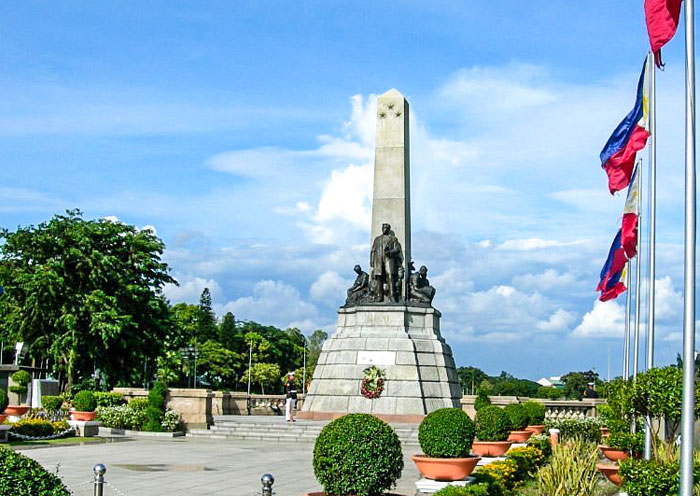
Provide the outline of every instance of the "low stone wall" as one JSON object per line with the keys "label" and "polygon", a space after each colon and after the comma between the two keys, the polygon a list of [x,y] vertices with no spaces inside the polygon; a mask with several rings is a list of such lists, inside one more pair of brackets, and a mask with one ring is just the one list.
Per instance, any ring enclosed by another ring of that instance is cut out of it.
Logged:
{"label": "low stone wall", "polygon": [[[598,413],[597,410],[598,406],[605,403],[606,399],[584,399],[580,401],[564,400],[553,400],[523,397],[509,396],[490,396],[489,398],[493,405],[502,406],[513,403],[522,403],[532,400],[538,401],[544,404],[546,409],[546,418],[550,419],[561,418],[574,418],[597,417]],[[462,409],[465,411],[473,418],[476,412],[474,408],[474,403],[476,399],[476,395],[464,395],[461,401]]]}
{"label": "low stone wall", "polygon": [[[169,388],[166,402],[166,406],[180,413],[187,428],[205,428],[213,423],[213,417],[220,415],[282,415],[284,410],[285,395],[249,395],[245,393],[212,391],[205,389],[187,389]],[[138,388],[116,388],[112,391],[122,394],[127,401],[136,398],[146,398],[149,391]],[[297,410],[300,410],[303,404],[303,398],[300,394],[297,403]]]}

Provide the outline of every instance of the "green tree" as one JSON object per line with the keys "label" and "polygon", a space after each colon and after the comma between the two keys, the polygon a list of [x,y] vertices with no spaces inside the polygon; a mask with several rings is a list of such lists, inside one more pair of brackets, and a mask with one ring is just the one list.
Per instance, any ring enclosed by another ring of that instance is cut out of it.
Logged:
{"label": "green tree", "polygon": [[218,338],[218,331],[216,323],[216,317],[212,307],[212,302],[210,290],[208,288],[204,288],[201,294],[200,299],[197,316],[197,341],[202,343],[210,340],[214,340]]}
{"label": "green tree", "polygon": [[470,366],[468,367],[459,367],[457,370],[457,374],[464,394],[475,394],[478,387],[482,381],[488,379],[488,375],[477,367]]}
{"label": "green tree", "polygon": [[320,330],[316,330],[306,339],[307,355],[307,366],[314,366],[316,365],[324,343],[328,339],[328,334],[324,331]]}
{"label": "green tree", "polygon": [[246,362],[247,357],[241,354],[227,349],[221,344],[210,339],[198,348],[198,364],[197,362],[198,374],[203,375],[215,388],[234,387],[239,378],[236,370],[241,370]]}
{"label": "green tree", "polygon": [[[251,381],[260,385],[263,396],[265,393],[265,386],[272,385],[280,381],[281,373],[280,368],[278,364],[264,363],[254,363],[250,370],[251,376]],[[247,378],[248,371],[246,371],[245,375]]]}
{"label": "green tree", "polygon": [[565,383],[564,394],[567,398],[580,400],[589,382],[592,382],[598,385],[602,383],[597,372],[591,370],[584,372],[570,372],[561,377],[561,380]]}
{"label": "green tree", "polygon": [[227,312],[224,316],[219,326],[219,342],[225,347],[230,350],[234,350],[237,331],[236,330],[234,313]]}
{"label": "green tree", "polygon": [[72,210],[36,226],[20,227],[15,231],[0,229],[0,282],[6,293],[0,301],[0,327],[3,337],[10,336],[30,344],[29,355],[39,359],[49,358],[54,372],[66,386],[70,386],[100,369],[110,384],[138,382],[142,376],[144,360],[155,358],[167,333],[169,308],[162,292],[163,284],[176,282],[169,274],[168,266],[160,260],[165,244],[150,230],[140,230],[126,224],[104,220],[83,220],[80,210]]}

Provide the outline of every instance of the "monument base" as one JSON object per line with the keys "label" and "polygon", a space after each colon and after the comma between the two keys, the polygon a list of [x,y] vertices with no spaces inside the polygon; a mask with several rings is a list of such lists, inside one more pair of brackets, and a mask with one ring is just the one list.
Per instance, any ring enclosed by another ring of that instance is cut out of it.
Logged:
{"label": "monument base", "polygon": [[[375,305],[341,307],[338,312],[338,322],[335,334],[325,342],[299,417],[320,420],[330,419],[349,413],[370,413],[394,422],[417,422],[430,411],[446,407],[460,407],[461,390],[451,350],[440,334],[440,312],[431,307],[404,305]],[[385,371],[384,390],[378,398],[368,399],[360,394],[364,368],[374,365]]]}

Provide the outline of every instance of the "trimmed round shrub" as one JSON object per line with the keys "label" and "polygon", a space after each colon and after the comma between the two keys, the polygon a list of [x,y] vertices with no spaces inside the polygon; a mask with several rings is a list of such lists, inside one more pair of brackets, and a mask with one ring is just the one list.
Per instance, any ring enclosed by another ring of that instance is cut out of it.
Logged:
{"label": "trimmed round shrub", "polygon": [[475,418],[475,422],[476,438],[480,441],[505,441],[509,435],[511,425],[510,420],[506,412],[501,407],[493,406],[487,406],[478,411]]}
{"label": "trimmed round shrub", "polygon": [[524,429],[528,424],[528,417],[526,412],[522,405],[518,403],[512,403],[514,404],[509,404],[504,408],[504,412],[508,415],[510,422],[511,426],[511,430],[515,430],[519,431]]}
{"label": "trimmed round shrub", "polygon": [[59,396],[41,396],[41,402],[43,407],[46,412],[52,413],[58,411],[61,407],[63,403],[63,398]]}
{"label": "trimmed round shrub", "polygon": [[94,395],[91,391],[84,390],[77,393],[73,399],[72,404],[76,411],[85,412],[92,412],[96,409],[97,405]]}
{"label": "trimmed round shrub", "polygon": [[527,415],[529,425],[542,425],[544,422],[546,409],[544,404],[540,402],[536,401],[528,401],[522,404],[522,405]]}
{"label": "trimmed round shrub", "polygon": [[149,405],[148,399],[144,398],[133,398],[127,405],[128,408],[135,411],[145,412]]}
{"label": "trimmed round shrub", "polygon": [[472,443],[475,435],[474,423],[463,410],[456,408],[443,408],[432,412],[425,417],[419,427],[418,438],[421,448],[426,456],[436,458],[458,458],[469,457]]}
{"label": "trimmed round shrub", "polygon": [[65,487],[60,478],[44,469],[38,462],[8,448],[0,448],[0,496],[70,496],[71,492]]}
{"label": "trimmed round shrub", "polygon": [[162,423],[165,413],[165,409],[167,389],[165,385],[161,382],[156,382],[153,388],[149,391],[148,398],[148,406],[146,409],[146,422],[143,427],[144,431],[159,432],[163,430]]}
{"label": "trimmed round shrub", "polygon": [[393,487],[400,476],[403,468],[403,456],[400,440],[391,427],[383,421],[369,414],[349,414],[331,422],[324,427],[316,440],[313,455],[313,467],[316,478],[327,493],[339,496],[351,495],[368,496],[380,494]]}
{"label": "trimmed round shrub", "polygon": [[1,413],[5,410],[9,403],[8,397],[6,392],[2,389],[0,389],[0,413]]}
{"label": "trimmed round shrub", "polygon": [[29,373],[24,370],[19,370],[11,375],[12,382],[16,385],[10,386],[9,390],[14,393],[20,395],[27,393],[28,390],[27,385],[31,380]]}
{"label": "trimmed round shrub", "polygon": [[481,389],[477,393],[477,397],[475,400],[474,407],[477,412],[483,407],[491,405],[491,402],[486,393]]}
{"label": "trimmed round shrub", "polygon": [[123,405],[125,401],[121,393],[107,392],[95,392],[94,394],[98,407],[113,407]]}

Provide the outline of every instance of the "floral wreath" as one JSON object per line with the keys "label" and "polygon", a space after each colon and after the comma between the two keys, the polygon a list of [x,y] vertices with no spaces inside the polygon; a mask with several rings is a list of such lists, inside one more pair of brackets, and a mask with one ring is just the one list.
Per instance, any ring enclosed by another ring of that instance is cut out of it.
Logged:
{"label": "floral wreath", "polygon": [[384,374],[385,376],[385,371],[375,366],[370,366],[363,370],[364,376],[361,385],[361,393],[365,398],[372,399],[378,398],[383,392],[385,381]]}

